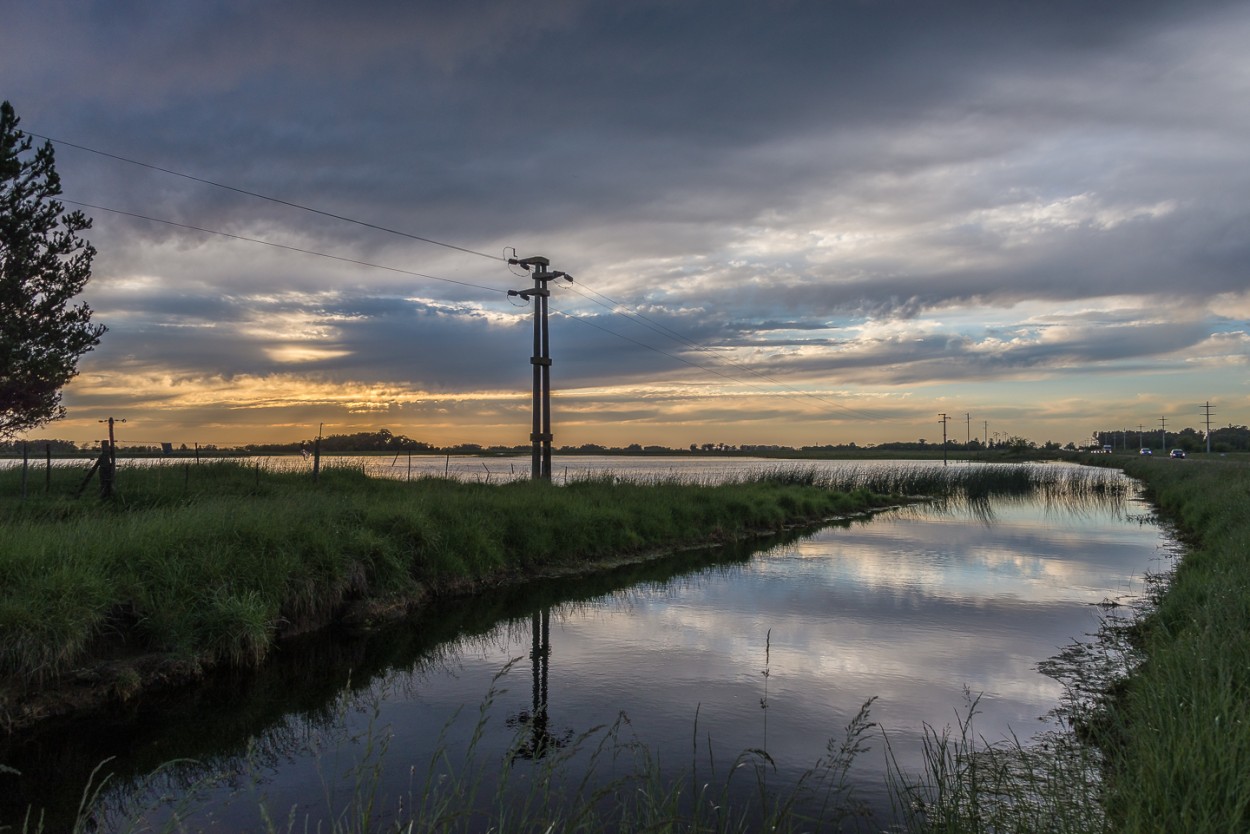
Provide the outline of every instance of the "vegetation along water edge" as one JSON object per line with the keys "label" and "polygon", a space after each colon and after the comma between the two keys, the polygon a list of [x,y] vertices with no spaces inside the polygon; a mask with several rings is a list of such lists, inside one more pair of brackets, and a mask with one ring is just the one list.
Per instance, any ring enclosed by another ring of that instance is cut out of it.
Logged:
{"label": "vegetation along water edge", "polygon": [[1145,495],[1178,536],[1183,550],[1167,570],[1148,578],[1146,594],[1127,616],[1109,616],[1095,642],[1073,645],[1047,664],[1070,688],[1061,712],[1071,729],[1031,741],[982,739],[974,732],[975,699],[956,728],[931,729],[925,740],[925,774],[893,773],[891,780],[911,830],[926,832],[1052,832],[1058,834],[1181,832],[1204,834],[1250,830],[1250,467],[1243,460],[1218,458],[1179,460],[1094,456],[1087,463],[1122,469],[1145,486]]}
{"label": "vegetation along water edge", "polygon": [[[1148,606],[1122,630],[1125,674],[1073,717],[1078,733],[1037,746],[988,744],[972,732],[973,703],[961,732],[934,731],[926,744],[927,775],[897,774],[895,786],[910,829],[928,831],[1245,831],[1250,823],[1250,725],[1246,715],[1250,690],[1250,566],[1250,468],[1236,461],[1101,460],[1144,482],[1148,495],[1181,536],[1187,550],[1173,573],[1154,580]],[[326,552],[286,582],[287,612],[264,622],[266,640],[316,620],[318,610],[341,609],[346,599],[411,594],[424,584],[437,595],[466,589],[475,575],[501,581],[551,565],[559,569],[630,553],[643,554],[662,525],[625,532],[632,515],[671,517],[698,507],[708,536],[734,537],[800,518],[796,507],[836,516],[891,501],[886,497],[924,494],[973,499],[1001,491],[1058,489],[1044,477],[1045,467],[1005,467],[991,478],[963,466],[943,476],[917,471],[884,485],[852,473],[839,482],[813,472],[765,472],[724,489],[666,482],[632,486],[607,477],[554,489],[522,484],[492,487],[438,481],[409,485],[401,504],[419,506],[426,523],[465,514],[479,530],[464,547],[433,547],[444,573],[410,568],[421,540],[408,533],[403,570],[378,571],[384,545],[399,522],[369,480],[352,471],[334,472],[315,490],[236,466],[211,473],[223,482],[211,490],[164,497],[163,485],[130,483],[122,500],[110,505],[33,502],[6,508],[5,533],[49,528],[129,527],[138,540],[93,551],[134,558],[142,571],[156,569],[142,558],[143,530],[165,535],[201,512],[230,532],[216,546],[251,553],[252,561],[279,562],[285,558],[261,531],[295,529],[313,519],[336,518],[335,536],[354,547],[351,571],[336,573]],[[235,650],[239,642],[189,642],[215,633],[203,623],[170,634],[189,635],[187,643],[159,643],[133,602],[119,615],[116,601],[106,603],[79,650],[79,662],[122,634],[177,655],[241,664],[259,662],[262,652]],[[5,657],[7,678],[31,689],[57,674],[54,655],[17,672],[18,657]],[[51,571],[27,592],[30,599],[55,600],[78,570],[72,561]],[[207,604],[201,616],[209,626],[223,587],[233,588],[243,566],[229,564],[216,574],[196,564],[219,582],[212,593],[181,602]],[[489,534],[519,526],[527,531],[507,546],[519,549],[517,561],[499,562]],[[5,545],[1,588],[12,588],[22,569],[14,547]],[[339,590],[338,602],[319,607],[308,601],[317,582]],[[9,595],[0,610],[7,638],[19,601]],[[573,518],[570,524],[544,525],[535,518],[558,513]],[[72,540],[43,543],[43,555],[71,549]],[[803,504],[822,493],[847,505]],[[1104,489],[1107,482],[1088,477],[1076,489]],[[186,538],[176,539],[185,562],[195,551]],[[743,518],[774,504],[754,519],[755,529]],[[758,504],[765,493],[775,493],[773,504]],[[239,508],[265,503],[254,515]],[[233,494],[224,508],[214,502]],[[635,499],[635,489],[653,498]]]}
{"label": "vegetation along water edge", "polygon": [[425,478],[409,483],[367,477],[356,468],[328,468],[315,483],[305,475],[275,472],[231,461],[186,469],[156,468],[127,470],[124,486],[111,502],[72,496],[81,473],[58,473],[64,482],[22,501],[6,499],[2,506],[3,541],[0,546],[0,719],[10,729],[51,714],[130,695],[144,686],[185,680],[216,664],[243,666],[261,663],[276,639],[347,617],[361,623],[418,606],[428,597],[468,593],[479,587],[601,567],[684,547],[699,546],[872,510],[894,500],[863,487],[836,489],[812,473],[764,474],[721,486],[662,479],[643,484],[607,477],[576,480],[562,487],[528,482],[494,485]]}
{"label": "vegetation along water edge", "polygon": [[145,688],[193,680],[211,665],[249,666],[262,662],[277,638],[345,620],[357,624],[406,613],[427,600],[555,574],[590,571],[671,552],[872,511],[918,495],[981,497],[999,491],[1098,489],[1073,483],[1072,474],[1033,465],[824,470],[793,465],[766,467],[725,484],[670,477],[639,481],[607,476],[575,478],[563,486],[526,482],[491,485],[433,478],[405,482],[373,478],[350,466],[326,468],[318,479],[240,462],[222,461],[197,465],[129,469],[112,501],[75,496],[82,474],[72,469],[53,470],[57,480],[20,500],[16,471],[0,472],[0,522],[5,534],[0,545],[0,720],[9,730],[49,717],[126,698]]}
{"label": "vegetation along water edge", "polygon": [[1235,461],[1189,459],[1183,461],[1132,459],[1123,464],[1126,473],[1146,483],[1148,497],[1176,528],[1186,550],[1171,575],[1158,584],[1149,610],[1134,623],[1128,639],[1138,661],[1129,675],[1111,689],[1088,731],[1104,753],[1104,802],[1109,829],[1119,832],[1225,832],[1250,830],[1250,467]]}

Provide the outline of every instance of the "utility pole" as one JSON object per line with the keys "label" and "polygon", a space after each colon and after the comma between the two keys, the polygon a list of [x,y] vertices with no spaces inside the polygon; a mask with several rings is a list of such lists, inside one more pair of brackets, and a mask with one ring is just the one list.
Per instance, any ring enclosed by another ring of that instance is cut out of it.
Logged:
{"label": "utility pole", "polygon": [[1163,415],[1160,419],[1161,425],[1162,454],[1167,455],[1166,438],[1166,417]]}
{"label": "utility pole", "polygon": [[1205,416],[1206,438],[1206,453],[1209,455],[1211,451],[1211,432],[1210,428],[1211,416],[1214,410],[1208,400],[1202,407]]}
{"label": "utility pole", "polygon": [[966,438],[965,445],[966,447],[970,446],[970,413],[965,413],[966,423]]}
{"label": "utility pole", "polygon": [[939,413],[939,417],[943,428],[943,460],[944,466],[948,466],[947,455],[947,425],[950,418],[946,413]]}
{"label": "utility pole", "polygon": [[550,293],[547,282],[561,277],[572,284],[572,277],[565,272],[549,271],[550,260],[542,255],[533,257],[508,259],[509,264],[521,267],[532,274],[534,285],[531,289],[508,291],[508,296],[519,297],[525,301],[536,299],[534,314],[533,354],[530,361],[533,367],[533,412],[531,437],[532,445],[532,480],[551,480],[551,450],[553,437],[551,429],[550,408],[550,372],[551,360],[549,352],[548,323],[548,300]]}
{"label": "utility pole", "polygon": [[983,429],[985,440],[985,444],[987,451],[989,447],[989,442],[988,421],[983,421]]}
{"label": "utility pole", "polygon": [[100,461],[100,475],[101,497],[108,498],[112,495],[115,481],[116,463],[116,449],[114,428],[115,422],[126,423],[126,419],[115,420],[111,417],[97,421],[101,423],[107,423],[109,435],[106,448],[102,450]]}
{"label": "utility pole", "polygon": [[1139,441],[1138,443],[1139,449],[1142,448],[1143,439],[1144,425],[1139,423]]}

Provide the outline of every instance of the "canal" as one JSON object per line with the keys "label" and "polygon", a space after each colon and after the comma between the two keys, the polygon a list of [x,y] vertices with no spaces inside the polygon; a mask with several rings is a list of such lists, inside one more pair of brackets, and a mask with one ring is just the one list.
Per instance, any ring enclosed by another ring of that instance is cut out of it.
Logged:
{"label": "canal", "polygon": [[[0,805],[0,823],[13,824],[27,803],[48,807],[53,830],[76,805],[88,779],[100,786],[101,830],[182,820],[188,830],[263,830],[266,819],[324,830],[371,799],[375,822],[395,821],[445,790],[461,811],[529,801],[555,803],[580,789],[584,796],[636,777],[655,785],[686,784],[682,803],[705,783],[713,798],[749,803],[762,782],[777,795],[789,795],[843,741],[845,728],[871,699],[868,727],[833,799],[880,831],[891,819],[884,731],[898,767],[918,770],[924,728],[958,724],[976,699],[975,731],[990,740],[1051,730],[1064,687],[1037,668],[1066,645],[1091,636],[1113,603],[1142,593],[1145,574],[1165,570],[1171,543],[1132,491],[912,506],[752,545],[688,554],[578,580],[549,581],[441,603],[418,618],[369,635],[330,632],[291,640],[257,673],[222,675],[193,690],[142,698],[110,716],[54,725],[2,742],[0,758],[23,772]],[[823,789],[798,796],[799,805],[815,815],[831,796]],[[467,827],[489,828],[485,816]]]}

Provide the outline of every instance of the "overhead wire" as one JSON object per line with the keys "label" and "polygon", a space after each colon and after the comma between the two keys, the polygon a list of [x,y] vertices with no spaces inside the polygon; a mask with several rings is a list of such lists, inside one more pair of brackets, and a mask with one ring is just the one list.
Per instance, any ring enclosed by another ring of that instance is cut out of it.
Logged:
{"label": "overhead wire", "polygon": [[506,295],[506,290],[479,284],[442,277],[326,253],[260,239],[152,217],[136,213],[83,202],[60,198],[63,203],[194,231],[264,245],[270,247],[381,270],[478,289]]}
{"label": "overhead wire", "polygon": [[620,333],[591,320],[556,309],[551,307],[551,312],[566,318],[597,329],[634,344],[704,371],[712,373],[735,382],[750,385],[750,383],[675,354],[668,352],[649,344]]}
{"label": "overhead wire", "polygon": [[51,142],[163,173],[197,182],[236,193],[257,198],[314,214],[441,247],[498,261],[506,261],[506,258],[434,239],[386,227],[270,196],[148,163],[23,129],[26,134]]}
{"label": "overhead wire", "polygon": [[[504,294],[506,290],[364,261],[236,234],[153,217],[133,212],[62,198],[61,202],[71,205],[199,232],[352,264]],[[554,313],[573,320],[695,368],[737,383],[753,386],[751,382],[691,360],[618,332],[594,321],[553,308]],[[583,293],[578,294],[590,298]]]}
{"label": "overhead wire", "polygon": [[[715,360],[755,376],[790,392],[868,419],[879,420],[881,416],[851,407],[801,389],[795,388],[763,372],[719,355],[713,349],[692,340],[635,310],[631,313],[622,312],[615,307],[624,305],[593,289],[582,283],[581,286],[615,306],[610,306],[579,291],[576,284],[565,287],[615,314],[634,322],[658,334],[691,347],[701,352],[711,355]],[[696,363],[686,362],[706,370],[710,370]],[[658,351],[669,356],[678,357],[663,351]],[[742,382],[733,377],[728,377]]]}
{"label": "overhead wire", "polygon": [[[28,135],[104,157],[314,214],[456,251],[507,263],[507,258],[364,221],[167,168],[32,131],[24,130]],[[717,360],[796,394],[869,419],[880,419],[877,415],[847,406],[788,385],[761,371],[716,355],[715,351],[652,319],[639,311],[621,312],[627,306],[585,284],[579,284],[598,298],[593,298],[577,289],[573,290],[591,302],[669,339],[714,356]],[[356,265],[503,294],[508,291],[492,287],[398,268],[196,226],[97,205],[62,199],[65,203],[171,226],[258,244]],[[562,315],[696,368],[739,383],[750,384],[738,378],[629,337],[580,317],[557,311]]]}

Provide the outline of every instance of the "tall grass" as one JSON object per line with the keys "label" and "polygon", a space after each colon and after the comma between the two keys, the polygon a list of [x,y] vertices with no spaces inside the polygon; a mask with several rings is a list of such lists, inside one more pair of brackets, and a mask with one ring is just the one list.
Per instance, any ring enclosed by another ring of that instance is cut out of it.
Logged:
{"label": "tall grass", "polygon": [[[278,634],[326,624],[353,600],[410,600],[472,589],[481,583],[532,577],[546,572],[588,570],[600,561],[716,542],[869,509],[888,500],[862,489],[850,493],[763,478],[719,487],[663,482],[645,485],[608,478],[581,480],[560,488],[530,481],[493,486],[430,478],[412,483],[370,478],[348,467],[326,469],[317,484],[300,474],[270,472],[256,466],[221,461],[179,474],[158,467],[128,470],[115,501],[73,497],[69,482],[54,494],[0,504],[0,679],[35,687],[102,651],[155,650],[213,663],[253,664],[263,660]],[[0,479],[0,490],[9,489],[12,472]]]}
{"label": "tall grass", "polygon": [[908,773],[899,766],[887,739],[889,768],[888,781],[900,823],[906,830],[928,834],[976,834],[1000,832],[1019,834],[1091,834],[1105,829],[1105,817],[1101,801],[1101,759],[1096,751],[1070,732],[1052,730],[1025,741],[1013,736],[992,742],[977,734],[974,726],[979,696],[970,696],[954,727],[925,727],[922,740],[923,772]]}
{"label": "tall grass", "polygon": [[[342,730],[317,743],[324,797],[289,808],[266,799],[255,775],[246,769],[215,774],[194,762],[172,762],[152,776],[147,800],[112,794],[93,774],[76,817],[75,830],[104,830],[134,834],[151,831],[192,832],[223,824],[194,803],[197,790],[227,783],[236,787],[230,804],[248,806],[260,821],[259,830],[272,834],[311,831],[339,834],[370,832],[600,832],[778,832],[875,830],[848,774],[857,757],[867,752],[877,736],[868,701],[827,744],[827,751],[793,784],[778,785],[772,777],[776,764],[765,750],[750,749],[723,763],[712,756],[710,739],[702,742],[697,717],[691,729],[689,762],[665,761],[634,737],[629,719],[623,713],[610,723],[591,728],[533,757],[528,726],[520,725],[507,749],[491,754],[483,743],[514,661],[498,673],[480,704],[467,742],[461,748],[448,740],[454,719],[447,722],[429,759],[411,762],[409,785],[398,793],[383,786],[383,760],[403,753],[391,744],[391,730],[380,722],[376,690],[339,694],[332,723]],[[347,714],[373,714],[366,728],[356,735],[345,729]],[[334,750],[342,745],[349,750],[345,767]],[[30,821],[18,831],[29,834],[43,829]]]}
{"label": "tall grass", "polygon": [[1250,830],[1250,606],[1250,466],[1192,459],[1186,460],[1132,460],[1125,465],[1126,472],[1146,482],[1149,496],[1175,525],[1188,546],[1186,554],[1157,596],[1155,609],[1137,624],[1132,637],[1143,662],[1124,683],[1109,694],[1101,720],[1090,731],[1106,758],[1106,808],[1111,828],[1117,832],[1180,831],[1200,833]]}

